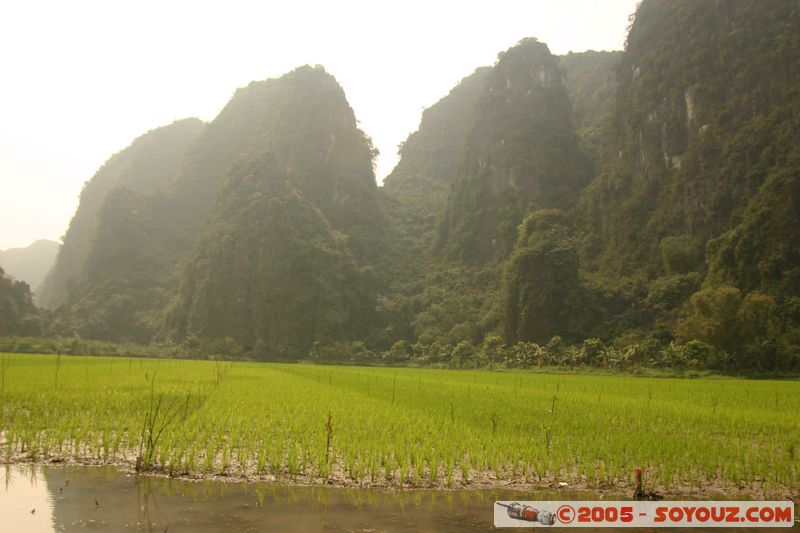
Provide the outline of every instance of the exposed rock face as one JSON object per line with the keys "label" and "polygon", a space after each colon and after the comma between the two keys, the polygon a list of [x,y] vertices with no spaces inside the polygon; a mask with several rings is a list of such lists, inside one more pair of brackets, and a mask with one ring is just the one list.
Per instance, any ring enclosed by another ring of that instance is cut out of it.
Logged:
{"label": "exposed rock face", "polygon": [[573,122],[579,131],[596,128],[609,110],[615,94],[617,85],[617,69],[622,57],[622,51],[596,51],[590,50],[582,53],[570,53],[559,57],[559,62],[565,73],[565,84],[573,110]]}
{"label": "exposed rock face", "polygon": [[[786,129],[797,123],[797,62],[782,60],[800,50],[798,39],[788,37],[800,24],[797,10],[785,2],[705,2],[648,0],[639,6],[619,70],[619,87],[613,107],[613,118],[603,130],[604,144],[599,174],[583,195],[581,203],[602,242],[599,267],[619,274],[645,270],[649,276],[661,274],[661,239],[684,234],[703,244],[732,226],[772,171],[785,166],[787,155],[798,143],[789,141]],[[761,40],[758,48],[749,44],[756,34]],[[770,60],[763,54],[770,49]],[[702,262],[695,269],[703,270]]]}
{"label": "exposed rock face", "polygon": [[432,106],[424,111],[418,130],[410,135],[399,149],[400,160],[394,170],[384,181],[384,186],[387,191],[394,193],[418,193],[439,195],[448,190],[458,171],[458,163],[463,154],[465,143],[471,127],[475,107],[480,97],[484,93],[487,77],[490,71],[489,67],[483,67],[466,77],[444,97]]}
{"label": "exposed rock face", "polygon": [[579,190],[588,181],[589,165],[578,147],[577,138],[570,117],[571,111],[558,62],[543,43],[530,39],[503,53],[488,76],[484,93],[478,102],[458,174],[449,197],[445,218],[442,224],[439,243],[448,256],[472,262],[481,263],[506,257],[516,237],[516,228],[527,211],[544,207],[567,207],[572,204]]}

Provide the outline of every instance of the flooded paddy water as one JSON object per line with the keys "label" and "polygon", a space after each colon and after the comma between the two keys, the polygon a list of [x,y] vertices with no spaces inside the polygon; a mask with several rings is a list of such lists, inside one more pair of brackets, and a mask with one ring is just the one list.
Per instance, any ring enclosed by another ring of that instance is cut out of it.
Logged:
{"label": "flooded paddy water", "polygon": [[419,491],[388,491],[326,487],[299,487],[273,483],[233,483],[214,481],[187,481],[155,477],[134,476],[109,467],[45,466],[17,464],[0,468],[0,530],[6,532],[98,531],[209,532],[213,531],[348,532],[493,531],[493,504],[495,500],[598,499],[599,494],[566,490],[529,492],[506,490]]}

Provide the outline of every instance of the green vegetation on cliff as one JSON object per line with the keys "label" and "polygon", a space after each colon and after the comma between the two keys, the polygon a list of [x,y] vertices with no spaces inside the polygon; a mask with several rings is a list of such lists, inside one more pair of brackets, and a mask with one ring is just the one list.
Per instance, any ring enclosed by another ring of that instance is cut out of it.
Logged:
{"label": "green vegetation on cliff", "polygon": [[551,55],[546,45],[533,39],[527,39],[502,54],[488,75],[485,89],[476,106],[472,125],[440,228],[439,245],[449,257],[477,264],[506,259],[516,238],[516,229],[527,211],[540,208],[567,208],[574,202],[578,192],[589,178],[589,166],[579,148],[571,117],[570,105],[557,59]]}
{"label": "green vegetation on cliff", "polygon": [[33,302],[33,298],[27,283],[15,280],[5,274],[4,270],[0,266],[0,335],[25,335],[30,336],[43,334],[43,323],[41,311],[37,309]]}
{"label": "green vegetation on cliff", "polygon": [[[90,338],[142,342],[178,331],[186,335],[189,331],[165,326],[166,309],[184,283],[185,261],[192,261],[193,251],[206,233],[216,234],[210,224],[236,224],[214,213],[214,203],[232,170],[242,161],[257,160],[268,154],[290,179],[292,188],[299,192],[330,226],[346,238],[348,249],[366,263],[378,253],[384,224],[372,167],[374,152],[369,139],[357,127],[355,117],[337,81],[320,67],[301,67],[279,78],[253,83],[238,91],[219,115],[204,129],[181,157],[182,162],[165,190],[149,194],[119,188],[105,197],[103,206],[97,210],[97,227],[91,240],[87,243],[81,268],[72,278],[70,293],[60,309],[54,329],[61,334],[76,333]],[[261,237],[257,235],[240,246],[258,249]],[[252,349],[253,341],[237,335],[237,340]],[[236,216],[235,206],[224,211],[227,217]],[[239,194],[238,200],[244,210],[247,198]],[[215,281],[226,287],[230,280],[220,279]],[[205,325],[199,329],[210,335],[212,330]],[[288,248],[304,243],[287,241]],[[323,314],[324,299],[317,302]],[[299,344],[310,345],[313,339]]]}
{"label": "green vegetation on cliff", "polygon": [[587,51],[580,53],[571,53],[558,57],[565,74],[565,85],[572,107],[572,119],[582,143],[582,147],[591,155],[595,156],[603,137],[602,121],[606,119],[615,95],[617,86],[617,69],[622,57],[622,52]]}
{"label": "green vegetation on cliff", "polygon": [[357,126],[355,117],[338,82],[321,67],[302,66],[278,78],[252,82],[247,87],[239,89],[187,154],[181,173],[171,187],[172,210],[178,211],[177,226],[192,246],[207,221],[218,193],[232,167],[239,162],[270,153],[282,167],[292,172],[295,187],[302,191],[325,215],[334,227],[347,234],[361,253],[368,254],[381,216],[376,198],[377,192],[372,163],[375,153],[370,140]]}
{"label": "green vegetation on cliff", "polygon": [[[800,54],[800,11],[791,2],[706,2],[649,0],[642,3],[636,13],[619,70],[619,88],[603,136],[599,174],[582,195],[577,216],[586,223],[581,265],[596,286],[627,302],[628,311],[619,315],[618,328],[661,331],[688,341],[687,332],[727,354],[749,351],[780,352],[782,359],[798,358],[797,333],[798,259],[797,248],[800,219],[797,198],[798,149],[797,134],[800,129],[800,66],[792,58]],[[698,305],[719,289],[746,294],[758,290],[776,300],[774,310],[757,337],[738,337],[732,329],[726,337],[704,332],[702,327],[678,329],[678,324],[700,320],[700,314],[721,324],[727,320],[708,308],[698,315]]]}
{"label": "green vegetation on cliff", "polygon": [[535,211],[528,215],[520,226],[517,243],[507,264],[504,278],[503,309],[504,339],[511,344],[521,341],[532,341],[543,344],[558,335],[572,341],[578,341],[587,336],[588,301],[578,276],[579,261],[574,228],[567,214],[559,210],[552,209]]}
{"label": "green vegetation on cliff", "polygon": [[400,160],[391,173],[384,179],[383,190],[387,214],[393,217],[393,228],[396,234],[392,239],[400,261],[411,258],[404,266],[419,275],[419,270],[414,263],[421,261],[430,248],[439,214],[443,211],[451,185],[456,178],[468,135],[471,129],[474,109],[485,88],[487,78],[490,68],[482,67],[460,81],[446,96],[424,111],[417,131],[413,132],[399,148]]}
{"label": "green vegetation on cliff", "polygon": [[109,193],[118,188],[125,188],[142,195],[163,190],[176,173],[187,149],[204,127],[203,123],[196,119],[186,119],[151,131],[137,138],[130,146],[111,157],[85,185],[81,193],[79,206],[65,235],[54,266],[48,274],[38,295],[38,302],[45,308],[55,308],[67,298],[71,284],[78,278],[89,254],[98,226],[96,217]]}
{"label": "green vegetation on cliff", "polygon": [[209,223],[184,268],[181,289],[168,320],[171,337],[227,338],[258,357],[307,353],[314,341],[326,343],[364,337],[367,333],[374,301],[369,273],[360,269],[348,247],[346,237],[331,227],[321,211],[293,183],[298,179],[271,157],[264,156],[259,160],[241,164],[233,170],[221,192]]}

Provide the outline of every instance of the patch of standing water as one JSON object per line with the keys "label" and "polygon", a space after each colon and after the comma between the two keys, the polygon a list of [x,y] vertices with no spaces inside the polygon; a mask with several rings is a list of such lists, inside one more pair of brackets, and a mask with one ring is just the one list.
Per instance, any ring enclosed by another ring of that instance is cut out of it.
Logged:
{"label": "patch of standing water", "polygon": [[53,531],[53,520],[54,498],[48,489],[47,482],[37,469],[25,466],[6,466],[0,473],[0,530],[12,532],[27,532],[36,533]]}
{"label": "patch of standing water", "polygon": [[11,532],[93,531],[214,532],[222,531],[341,532],[438,532],[493,531],[493,507],[496,500],[590,500],[602,498],[596,493],[562,491],[539,491],[531,493],[507,490],[439,491],[406,491],[400,492],[345,488],[301,487],[264,483],[228,483],[216,481],[189,481],[129,475],[112,468],[57,466],[8,465],[0,470],[0,530]]}

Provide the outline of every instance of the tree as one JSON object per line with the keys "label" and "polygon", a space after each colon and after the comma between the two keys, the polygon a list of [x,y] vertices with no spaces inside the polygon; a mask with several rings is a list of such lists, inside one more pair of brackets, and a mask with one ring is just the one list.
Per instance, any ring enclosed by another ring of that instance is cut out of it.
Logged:
{"label": "tree", "polygon": [[545,342],[556,334],[569,339],[579,338],[584,312],[581,304],[582,286],[578,276],[578,256],[572,226],[566,214],[559,210],[540,210],[529,214],[519,228],[519,234],[516,246],[506,266],[504,277],[503,310],[503,330],[506,343],[511,344],[521,341]]}
{"label": "tree", "polygon": [[5,274],[4,270],[0,267],[0,335],[17,335],[34,336],[42,334],[42,317],[40,312],[34,305],[29,286],[24,282],[15,280]]}
{"label": "tree", "polygon": [[737,287],[727,286],[702,290],[693,294],[690,300],[690,311],[687,317],[681,320],[678,327],[678,337],[686,342],[693,339],[701,340],[730,353],[739,348],[742,339],[740,323],[738,314],[742,299],[741,291]]}

